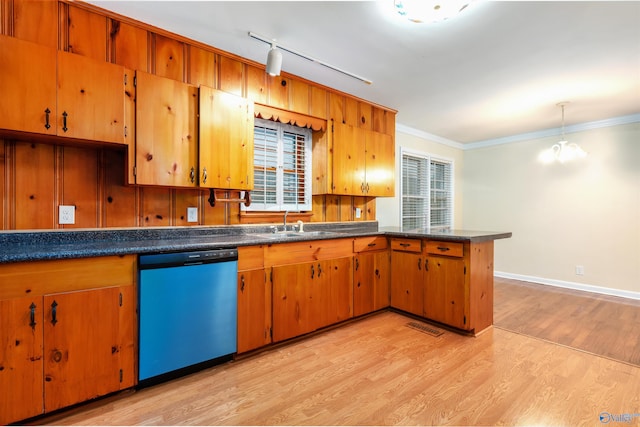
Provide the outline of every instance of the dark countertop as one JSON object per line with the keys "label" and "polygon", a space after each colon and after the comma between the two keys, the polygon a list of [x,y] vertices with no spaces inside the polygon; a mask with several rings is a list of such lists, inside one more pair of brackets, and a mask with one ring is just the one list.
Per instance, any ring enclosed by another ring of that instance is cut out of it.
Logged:
{"label": "dark countertop", "polygon": [[270,226],[216,226],[173,227],[114,229],[23,231],[12,231],[0,232],[0,263],[102,256],[199,250],[282,243],[299,241],[357,237],[382,234],[399,237],[434,238],[441,240],[477,242],[511,237],[511,233],[454,230],[442,232],[428,232],[428,230],[403,230],[398,227],[385,227],[379,229],[376,221],[362,222],[334,223],[305,223],[303,233],[271,234]]}

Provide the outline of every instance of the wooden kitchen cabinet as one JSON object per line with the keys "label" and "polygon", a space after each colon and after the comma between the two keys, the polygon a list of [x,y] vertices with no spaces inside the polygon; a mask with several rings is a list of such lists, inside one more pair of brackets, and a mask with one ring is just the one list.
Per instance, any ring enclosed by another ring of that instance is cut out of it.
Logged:
{"label": "wooden kitchen cabinet", "polygon": [[391,307],[395,308],[420,316],[424,316],[424,258],[421,251],[421,241],[413,239],[391,239]]}
{"label": "wooden kitchen cabinet", "polygon": [[393,196],[395,189],[395,151],[393,137],[389,135],[363,128],[359,128],[338,122],[332,121],[332,159],[333,163],[332,174],[332,194],[351,195],[365,195],[373,197],[384,196]]}
{"label": "wooden kitchen cabinet", "polygon": [[135,338],[135,303],[134,282],[135,256],[126,256],[0,264],[0,320],[3,326],[0,332],[0,390],[3,397],[0,401],[0,423],[4,425],[133,386],[135,382],[134,342]]}
{"label": "wooden kitchen cabinet", "polygon": [[264,267],[263,246],[238,247],[238,287],[237,298],[238,304],[237,319],[237,352],[242,353],[262,347],[271,343],[272,327],[272,292],[271,281],[267,279],[267,273]]}
{"label": "wooden kitchen cabinet", "polygon": [[424,316],[430,319],[462,329],[467,329],[467,289],[468,283],[465,279],[466,268],[463,257],[455,257],[428,255],[425,262],[426,274],[424,296]]}
{"label": "wooden kitchen cabinet", "polygon": [[135,184],[181,187],[197,187],[198,136],[197,123],[198,99],[197,87],[181,82],[136,70],[136,137]]}
{"label": "wooden kitchen cabinet", "polygon": [[35,416],[43,413],[43,339],[43,310],[42,297],[34,298],[30,296],[0,301],[0,357],[0,425]]}
{"label": "wooden kitchen cabinet", "polygon": [[0,49],[3,53],[0,63],[0,81],[4,82],[2,99],[0,103],[0,129],[28,132],[110,143],[125,144],[125,70],[121,66],[42,46],[7,36],[0,36]]}
{"label": "wooden kitchen cabinet", "polygon": [[254,168],[253,163],[254,106],[252,101],[236,95],[204,86],[199,87],[199,185],[203,187],[225,189],[248,190],[253,189]]}
{"label": "wooden kitchen cabinet", "polygon": [[354,265],[353,294],[354,316],[358,316],[385,308],[390,305],[390,254],[388,250],[387,238],[383,236],[373,236],[354,239]]}

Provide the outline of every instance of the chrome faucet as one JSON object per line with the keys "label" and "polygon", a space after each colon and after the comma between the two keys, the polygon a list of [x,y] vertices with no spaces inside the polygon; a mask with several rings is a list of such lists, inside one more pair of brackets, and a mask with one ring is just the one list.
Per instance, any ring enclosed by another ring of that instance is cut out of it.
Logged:
{"label": "chrome faucet", "polygon": [[285,209],[284,216],[283,231],[287,231],[286,225],[287,223],[287,216],[289,212],[290,211],[286,210]]}

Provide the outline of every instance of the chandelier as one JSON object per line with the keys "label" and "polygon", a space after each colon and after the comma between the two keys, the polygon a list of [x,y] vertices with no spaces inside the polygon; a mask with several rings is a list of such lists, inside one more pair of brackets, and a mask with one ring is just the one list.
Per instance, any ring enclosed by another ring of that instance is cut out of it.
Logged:
{"label": "chandelier", "polygon": [[555,162],[563,163],[580,158],[586,157],[587,153],[575,143],[570,143],[565,139],[564,108],[570,102],[562,102],[557,104],[557,106],[561,107],[562,113],[562,117],[561,140],[549,148],[540,153],[539,158],[542,162],[547,164]]}

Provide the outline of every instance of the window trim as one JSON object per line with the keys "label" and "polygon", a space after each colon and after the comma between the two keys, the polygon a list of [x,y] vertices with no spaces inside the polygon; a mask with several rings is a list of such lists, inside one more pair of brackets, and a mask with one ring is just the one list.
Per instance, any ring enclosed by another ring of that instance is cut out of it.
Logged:
{"label": "window trim", "polygon": [[[403,186],[404,160],[405,155],[421,158],[426,160],[428,165],[427,176],[427,196],[429,201],[427,211],[424,216],[428,219],[428,228],[436,230],[449,229],[453,228],[455,212],[455,164],[454,159],[443,156],[435,155],[417,150],[408,149],[401,146],[399,160],[399,179],[400,183],[399,196],[399,226],[402,227],[404,215],[403,210],[404,190]],[[450,201],[451,205],[449,223],[448,225],[438,226],[432,227],[431,222],[431,161],[450,164],[450,175],[451,179],[450,184]]]}
{"label": "window trim", "polygon": [[[309,128],[297,126],[272,120],[255,118],[254,122],[254,126],[263,127],[276,130],[278,135],[277,176],[277,188],[276,203],[271,205],[262,203],[254,199],[249,207],[241,205],[242,210],[248,212],[259,212],[304,211],[311,211],[313,203],[312,192],[312,151],[313,131]],[[304,136],[305,140],[304,145],[304,159],[305,157],[304,170],[305,177],[304,186],[304,203],[286,204],[283,199],[284,192],[283,167],[283,153],[282,134],[286,132]],[[255,156],[253,166],[255,172]]]}

